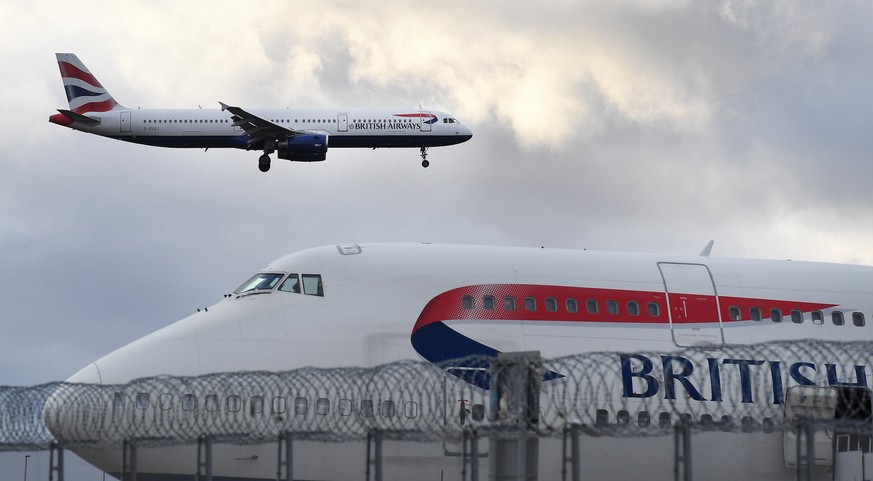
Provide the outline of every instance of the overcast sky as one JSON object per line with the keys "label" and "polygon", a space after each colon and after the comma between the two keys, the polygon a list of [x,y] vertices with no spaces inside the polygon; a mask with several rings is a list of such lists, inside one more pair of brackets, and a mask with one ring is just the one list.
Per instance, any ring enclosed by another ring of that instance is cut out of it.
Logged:
{"label": "overcast sky", "polygon": [[[873,264],[873,29],[873,4],[866,2],[772,1],[514,2],[258,2],[257,7],[213,0],[202,2],[95,3],[88,5],[52,2],[0,3],[0,58],[5,66],[0,97],[5,111],[0,146],[0,384],[31,384],[62,379],[104,354],[212,303],[276,257],[314,245],[372,241],[425,241],[697,254],[709,239],[716,239],[714,255],[797,259]],[[73,131],[46,122],[49,115],[67,106],[54,52],[75,52],[119,102],[133,108],[214,108],[221,101],[245,107],[423,107],[449,111],[475,131],[471,142],[430,150],[431,168],[422,169],[417,150],[331,150],[325,163],[276,162],[267,175],[257,171],[257,153],[233,150],[171,150],[128,144]]]}
{"label": "overcast sky", "polygon": [[[259,1],[255,4],[209,0],[200,2],[0,2],[3,124],[0,146],[0,384],[27,385],[63,379],[104,354],[214,302],[272,259],[313,245],[374,241],[425,241],[697,254],[709,239],[717,240],[713,255],[873,264],[873,28],[873,3],[802,1],[632,1],[312,2]],[[257,152],[174,150],[133,145],[76,132],[46,122],[56,108],[67,108],[54,52],[75,52],[119,102],[133,108],[217,108],[219,100],[244,107],[425,107],[451,112],[476,133],[470,143],[430,150],[431,167],[423,170],[416,150],[331,150],[326,162],[310,164],[275,161],[268,175],[257,171]]]}

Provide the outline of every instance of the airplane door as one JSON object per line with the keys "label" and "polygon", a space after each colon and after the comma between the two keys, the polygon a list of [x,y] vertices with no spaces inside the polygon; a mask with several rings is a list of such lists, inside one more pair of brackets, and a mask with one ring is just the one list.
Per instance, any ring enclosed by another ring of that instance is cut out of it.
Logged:
{"label": "airplane door", "polygon": [[420,130],[424,132],[430,132],[432,129],[432,124],[428,122],[433,118],[429,112],[425,111],[420,111],[421,126]]}
{"label": "airplane door", "polygon": [[720,347],[724,345],[723,328],[717,292],[712,275],[708,267],[702,264],[662,262],[658,264],[664,284],[672,339],[677,346],[686,347],[706,345]]}
{"label": "airplane door", "polygon": [[121,111],[120,114],[120,132],[131,132],[131,111]]}
{"label": "airplane door", "polygon": [[[490,400],[488,391],[475,386],[452,374],[452,372],[466,372],[476,376],[487,375],[487,368],[458,367],[447,367],[445,373],[443,391],[444,404],[443,408],[444,428],[447,432],[458,432],[468,428],[485,428],[487,423],[486,408]],[[461,442],[449,441],[443,441],[444,456],[461,456],[465,450]],[[480,436],[478,451],[480,456],[486,456],[488,452],[488,436]]]}
{"label": "airplane door", "polygon": [[348,130],[348,115],[346,114],[339,114],[338,117],[337,127],[338,132],[347,132]]}

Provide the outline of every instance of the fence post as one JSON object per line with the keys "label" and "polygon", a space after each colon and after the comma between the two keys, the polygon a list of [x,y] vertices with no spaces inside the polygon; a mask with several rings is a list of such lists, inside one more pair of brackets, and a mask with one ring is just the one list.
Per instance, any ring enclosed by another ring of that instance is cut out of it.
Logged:
{"label": "fence post", "polygon": [[197,468],[195,476],[195,481],[200,481],[201,475],[205,477],[205,481],[212,481],[212,440],[210,436],[198,436],[197,455]]}
{"label": "fence post", "polygon": [[[491,399],[490,420],[499,429],[491,434],[489,443],[490,465],[489,479],[511,481],[536,481],[538,477],[538,436],[534,431],[539,425],[539,395],[543,373],[541,357],[539,351],[500,353],[492,363],[490,373],[490,395]],[[515,434],[510,437],[501,434],[500,429]]]}
{"label": "fence post", "polygon": [[478,435],[475,429],[470,429],[471,437],[470,461],[471,465],[471,481],[478,481],[479,477],[478,448]]}
{"label": "fence post", "polygon": [[53,473],[57,472],[57,481],[64,481],[64,467],[63,454],[64,448],[62,444],[58,442],[52,442],[50,445],[50,458],[49,477],[49,481],[54,481]]}
{"label": "fence post", "polygon": [[[580,471],[581,467],[580,463],[579,446],[579,424],[574,423],[567,427],[565,426],[563,433],[562,452],[562,481],[566,481],[567,473],[567,464],[570,463],[571,467],[571,481],[580,481]],[[570,451],[568,456],[568,450]]]}
{"label": "fence post", "polygon": [[681,419],[674,427],[674,481],[692,481],[691,448],[691,426],[690,422]]}
{"label": "fence post", "polygon": [[807,450],[806,456],[807,466],[807,481],[814,481],[815,451],[815,431],[816,427],[813,419],[808,418],[805,421],[806,438]]}
{"label": "fence post", "polygon": [[278,442],[278,453],[277,458],[278,462],[277,471],[277,481],[283,481],[282,468],[285,467],[285,481],[293,481],[293,434],[290,432],[286,432],[279,435]]}
{"label": "fence post", "polygon": [[[375,481],[382,481],[382,431],[375,429],[368,432],[367,437],[367,456],[366,477],[367,481],[370,481],[370,469],[371,463],[374,467],[375,475]],[[371,446],[374,453],[371,460]]]}
{"label": "fence post", "polygon": [[[121,472],[122,481],[137,481],[137,448],[135,440],[129,440],[125,439],[123,443],[122,474]],[[127,476],[129,472],[130,476]]]}

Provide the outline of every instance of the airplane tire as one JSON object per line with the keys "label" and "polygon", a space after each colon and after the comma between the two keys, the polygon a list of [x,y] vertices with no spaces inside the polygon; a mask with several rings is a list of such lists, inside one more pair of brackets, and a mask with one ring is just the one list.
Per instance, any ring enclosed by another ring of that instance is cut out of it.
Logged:
{"label": "airplane tire", "polygon": [[429,161],[425,160],[423,160],[422,163],[422,167],[427,168],[429,165]]}
{"label": "airplane tire", "polygon": [[267,172],[269,171],[271,166],[271,162],[270,157],[266,155],[262,155],[259,159],[259,170],[262,172]]}

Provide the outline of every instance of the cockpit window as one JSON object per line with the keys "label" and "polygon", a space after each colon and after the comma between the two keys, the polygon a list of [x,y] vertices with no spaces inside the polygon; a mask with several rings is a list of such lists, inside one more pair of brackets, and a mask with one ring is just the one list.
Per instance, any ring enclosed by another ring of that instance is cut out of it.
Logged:
{"label": "cockpit window", "polygon": [[322,296],[323,298],[324,295],[321,275],[317,274],[302,274],[302,277],[304,294],[309,295]]}
{"label": "cockpit window", "polygon": [[240,294],[248,292],[269,290],[273,289],[276,285],[285,275],[281,273],[257,273],[234,291],[234,294]]}
{"label": "cockpit window", "polygon": [[280,291],[299,293],[301,292],[300,287],[300,283],[298,275],[295,273],[291,273],[279,287]]}

